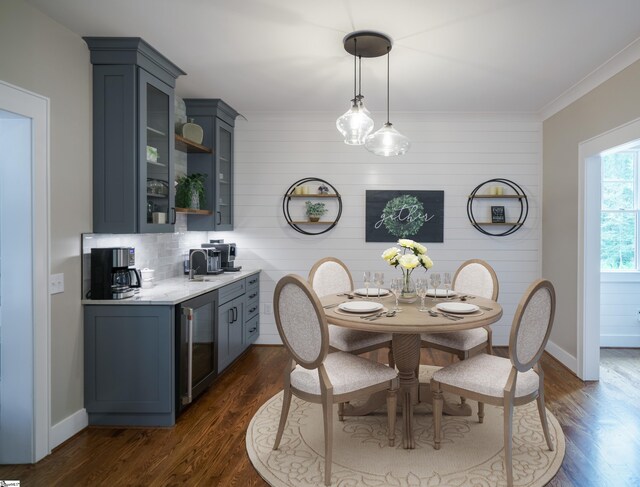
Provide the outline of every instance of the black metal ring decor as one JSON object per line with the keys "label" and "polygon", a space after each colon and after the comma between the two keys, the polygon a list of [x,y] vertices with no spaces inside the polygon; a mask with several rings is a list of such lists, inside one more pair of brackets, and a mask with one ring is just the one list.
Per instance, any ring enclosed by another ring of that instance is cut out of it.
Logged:
{"label": "black metal ring decor", "polygon": [[[288,224],[296,231],[305,235],[319,235],[328,232],[337,225],[342,213],[342,203],[341,196],[335,187],[328,182],[322,179],[314,177],[309,177],[298,180],[289,187],[284,196],[282,205],[283,213]],[[337,199],[338,203],[338,211],[334,220],[330,222],[298,222],[293,220],[290,214],[289,207],[292,197],[306,197],[310,198],[317,197],[332,197]],[[329,194],[293,194],[294,188],[313,181],[321,185],[327,185],[333,192]],[[328,225],[322,230],[317,232],[313,232],[303,229],[298,225],[307,225],[312,224]]]}
{"label": "black metal ring decor", "polygon": [[[500,237],[506,236],[512,234],[522,227],[527,218],[529,210],[528,199],[522,188],[516,183],[510,180],[501,178],[494,178],[486,181],[476,186],[469,196],[467,204],[467,214],[471,223],[477,230],[486,235]],[[517,198],[520,204],[520,213],[517,220],[513,222],[506,222],[503,224],[510,227],[506,231],[498,233],[493,233],[486,230],[482,225],[491,224],[488,222],[485,223],[476,221],[473,212],[473,201],[480,197],[497,199],[506,198]],[[516,193],[512,195],[492,195],[478,194],[479,190],[485,186],[492,183],[498,183],[503,184],[511,188]]]}

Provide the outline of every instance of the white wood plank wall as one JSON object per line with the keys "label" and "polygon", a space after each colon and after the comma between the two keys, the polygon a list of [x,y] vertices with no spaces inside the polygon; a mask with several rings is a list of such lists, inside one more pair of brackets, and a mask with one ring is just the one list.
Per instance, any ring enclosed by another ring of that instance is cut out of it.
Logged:
{"label": "white wood plank wall", "polygon": [[640,348],[640,323],[638,319],[638,312],[640,308],[640,280],[636,274],[625,274],[619,277],[612,273],[601,275],[600,329],[601,347],[609,347]]}
{"label": "white wood plank wall", "polygon": [[[246,122],[239,119],[236,126],[235,165],[235,231],[210,233],[211,238],[223,238],[237,243],[239,250],[238,262],[247,268],[261,268],[261,333],[258,343],[280,343],[273,315],[265,313],[265,304],[272,304],[274,285],[285,274],[295,273],[306,277],[313,263],[321,257],[334,256],[346,262],[353,274],[356,284],[360,286],[363,270],[384,271],[386,282],[400,272],[385,265],[379,255],[393,243],[366,243],[364,234],[365,190],[445,190],[444,243],[425,243],[438,272],[453,272],[463,260],[474,258],[486,259],[496,270],[500,281],[500,302],[504,308],[504,318],[494,326],[495,344],[507,344],[510,325],[519,299],[530,283],[540,276],[540,197],[542,133],[540,123],[530,119],[505,115],[466,115],[402,114],[394,116],[394,125],[412,140],[411,152],[401,157],[384,158],[371,155],[365,148],[344,145],[335,127],[335,119],[339,114],[315,113],[278,114],[248,113]],[[523,187],[529,198],[530,212],[525,226],[513,235],[502,238],[485,236],[471,226],[466,215],[467,196],[480,182],[497,177],[511,179]],[[323,236],[302,236],[288,226],[282,214],[283,194],[292,183],[304,177],[319,177],[332,183],[343,196],[343,215],[337,227]],[[376,122],[384,117],[375,115]]]}

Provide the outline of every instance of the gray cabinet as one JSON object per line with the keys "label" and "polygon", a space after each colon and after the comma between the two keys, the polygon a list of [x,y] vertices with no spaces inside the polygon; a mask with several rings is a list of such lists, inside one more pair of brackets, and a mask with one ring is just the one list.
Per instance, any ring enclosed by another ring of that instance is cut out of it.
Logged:
{"label": "gray cabinet", "polygon": [[94,205],[93,231],[97,233],[135,233],[172,232],[175,221],[174,188],[174,98],[175,78],[185,73],[140,38],[116,38],[86,37],[85,41],[91,51],[91,61],[93,65],[93,157],[94,161],[93,192]]}
{"label": "gray cabinet", "polygon": [[240,281],[230,284],[219,289],[218,328],[217,340],[218,352],[218,373],[222,372],[255,341],[259,334],[259,274],[255,274]]}
{"label": "gray cabinet", "polygon": [[90,424],[111,425],[168,426],[175,424],[175,411],[174,340],[174,306],[120,305],[93,305],[84,307],[85,393],[85,404]]}
{"label": "gray cabinet", "polygon": [[204,136],[202,145],[213,148],[212,153],[188,153],[188,174],[201,173],[208,175],[205,181],[206,197],[206,204],[204,210],[208,210],[212,214],[204,215],[188,215],[188,229],[202,231],[220,231],[233,230],[234,145],[234,131],[235,119],[239,113],[220,99],[184,99],[188,117],[203,128]]}

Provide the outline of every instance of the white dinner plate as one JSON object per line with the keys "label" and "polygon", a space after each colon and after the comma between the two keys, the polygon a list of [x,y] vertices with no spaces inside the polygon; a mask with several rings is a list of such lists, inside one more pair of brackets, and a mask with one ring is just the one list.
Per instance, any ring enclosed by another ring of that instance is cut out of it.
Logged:
{"label": "white dinner plate", "polygon": [[[440,298],[441,297],[450,297],[455,296],[459,293],[453,290],[449,290],[447,294],[447,290],[443,289],[439,289],[429,288],[427,291],[427,296]],[[436,296],[436,292],[437,290],[437,294]]]}
{"label": "white dinner plate", "polygon": [[365,313],[374,312],[382,309],[383,305],[380,303],[369,301],[350,301],[348,302],[341,303],[338,307],[340,310],[353,313]]}
{"label": "white dinner plate", "polygon": [[479,310],[478,306],[473,304],[457,302],[448,302],[446,303],[438,303],[436,306],[439,310],[450,313],[467,314],[475,312]]}
{"label": "white dinner plate", "polygon": [[367,295],[367,288],[360,288],[355,290],[354,293],[361,296],[377,297],[381,296],[385,296],[390,294],[389,290],[384,288],[370,287]]}

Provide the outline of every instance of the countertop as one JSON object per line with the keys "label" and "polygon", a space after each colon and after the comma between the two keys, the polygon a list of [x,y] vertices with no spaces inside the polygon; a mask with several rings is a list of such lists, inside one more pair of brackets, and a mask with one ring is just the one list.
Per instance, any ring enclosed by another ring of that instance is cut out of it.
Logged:
{"label": "countertop", "polygon": [[187,300],[245,278],[251,275],[259,273],[260,269],[256,270],[244,270],[237,272],[208,276],[206,281],[189,281],[187,277],[176,277],[156,282],[153,288],[141,288],[139,293],[129,298],[117,300],[98,300],[84,299],[80,302],[84,305],[175,305]]}

